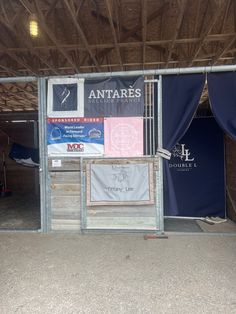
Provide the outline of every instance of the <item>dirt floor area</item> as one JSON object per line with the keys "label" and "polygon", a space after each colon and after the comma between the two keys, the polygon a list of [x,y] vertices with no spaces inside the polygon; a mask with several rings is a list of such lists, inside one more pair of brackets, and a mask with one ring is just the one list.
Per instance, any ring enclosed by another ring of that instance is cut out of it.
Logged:
{"label": "dirt floor area", "polygon": [[26,233],[0,233],[0,254],[1,258],[0,281],[0,300],[1,314],[24,313],[54,313],[58,314],[97,313],[164,313],[183,314],[208,313],[227,314],[236,313],[236,237],[232,236],[195,235],[187,236],[178,236],[172,235],[167,239],[144,240],[143,235],[102,235],[98,234],[80,235]]}
{"label": "dirt floor area", "polygon": [[12,196],[4,197],[0,197],[0,230],[36,230],[40,229],[40,202],[39,197],[32,195],[22,195],[13,193]]}

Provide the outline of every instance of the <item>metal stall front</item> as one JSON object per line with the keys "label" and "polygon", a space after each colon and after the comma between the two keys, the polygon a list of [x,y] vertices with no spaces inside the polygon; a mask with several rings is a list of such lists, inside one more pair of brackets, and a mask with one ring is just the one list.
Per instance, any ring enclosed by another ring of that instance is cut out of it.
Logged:
{"label": "metal stall front", "polygon": [[[73,158],[73,154],[48,154],[47,170],[48,174],[48,189],[47,194],[49,210],[48,215],[48,227],[50,231],[61,231],[74,232],[98,230],[103,231],[110,231],[152,232],[163,233],[162,170],[162,161],[156,154],[157,142],[161,143],[161,123],[156,123],[161,117],[161,81],[151,77],[143,77],[144,83],[144,113],[140,120],[143,139],[142,156],[119,157],[91,156],[85,154]],[[129,132],[139,133],[131,123],[131,119],[125,117],[122,121],[122,128],[118,132],[127,132],[125,139],[127,147],[132,145],[132,139],[129,143]],[[74,118],[67,120],[65,113],[60,117],[60,121],[75,121]],[[71,151],[79,149],[78,144],[69,144]],[[47,137],[53,131],[48,126]],[[130,76],[130,73],[123,73],[122,77]],[[51,120],[47,117],[48,121],[59,121],[55,117]],[[93,118],[86,118],[91,122],[97,120]],[[102,79],[97,73],[96,79]],[[116,141],[120,140],[116,133]],[[115,194],[119,195],[117,200]],[[55,126],[53,132],[55,134]]]}
{"label": "metal stall front", "polygon": [[[48,95],[47,90],[49,77],[35,78],[36,77],[0,78],[0,82],[17,81],[27,81],[38,80],[39,110],[39,137],[40,159],[40,184],[41,206],[41,232],[58,231],[79,232],[83,230],[96,230],[141,231],[145,230],[160,233],[164,231],[163,196],[163,175],[162,156],[156,153],[156,148],[162,148],[162,87],[161,85],[162,75],[219,72],[236,71],[236,65],[222,66],[157,70],[132,71],[128,72],[99,73],[79,74],[71,78],[93,79],[116,77],[142,76],[145,77],[145,112],[143,117],[145,142],[144,149],[144,156],[136,158],[103,158],[103,156],[96,158],[91,158],[88,156],[79,157],[53,156],[48,156],[47,137],[47,107]],[[110,165],[115,162],[118,163],[143,163],[147,169],[153,168],[152,185],[154,196],[152,200],[153,204],[136,204],[132,205],[128,204],[114,205],[91,204],[91,200],[88,199],[88,181],[91,180],[91,165],[102,163],[103,165],[107,163]],[[154,116],[156,116],[156,129],[153,129],[153,124],[146,121],[154,121]],[[158,109],[154,114],[154,107]],[[153,110],[147,110],[150,106]]]}

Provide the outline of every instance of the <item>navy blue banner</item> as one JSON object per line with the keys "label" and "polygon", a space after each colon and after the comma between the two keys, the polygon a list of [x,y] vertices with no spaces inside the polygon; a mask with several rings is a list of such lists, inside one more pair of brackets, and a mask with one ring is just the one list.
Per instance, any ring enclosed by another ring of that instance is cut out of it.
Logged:
{"label": "navy blue banner", "polygon": [[[195,217],[216,216],[225,217],[225,185],[224,162],[224,141],[223,132],[213,118],[198,118],[193,120],[187,132],[175,146],[172,151],[172,159],[168,162],[169,172],[172,180],[164,179],[165,216],[184,216]],[[169,205],[174,203],[169,199],[168,186],[170,181],[173,185],[174,195],[171,196],[176,198],[176,208],[173,208]]]}
{"label": "navy blue banner", "polygon": [[211,103],[212,111],[217,121],[224,131],[231,137],[236,141],[236,105],[235,107],[236,99],[236,92],[235,94],[236,86],[236,72],[228,72],[226,73],[211,73],[207,75],[208,84],[209,96]]}
{"label": "navy blue banner", "polygon": [[116,117],[143,116],[144,110],[144,77],[136,77],[134,78],[110,78],[103,80],[86,80],[84,84],[84,117]]}

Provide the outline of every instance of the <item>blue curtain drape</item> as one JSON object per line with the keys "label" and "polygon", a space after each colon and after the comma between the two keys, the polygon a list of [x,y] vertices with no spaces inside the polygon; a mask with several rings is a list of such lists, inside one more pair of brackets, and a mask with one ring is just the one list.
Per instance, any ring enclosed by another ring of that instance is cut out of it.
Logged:
{"label": "blue curtain drape", "polygon": [[[162,87],[163,105],[162,109],[163,127],[163,148],[165,149],[172,150],[173,148],[186,132],[191,122],[198,105],[205,81],[205,74],[188,74],[186,75],[173,75],[163,76],[162,83]],[[163,171],[164,169],[164,214],[167,216],[171,216],[178,215],[179,212],[173,183],[169,169],[167,160],[164,160]]]}
{"label": "blue curtain drape", "polygon": [[225,73],[211,73],[207,76],[209,96],[213,114],[214,114],[216,120],[223,130],[236,141],[236,72],[227,72]]}

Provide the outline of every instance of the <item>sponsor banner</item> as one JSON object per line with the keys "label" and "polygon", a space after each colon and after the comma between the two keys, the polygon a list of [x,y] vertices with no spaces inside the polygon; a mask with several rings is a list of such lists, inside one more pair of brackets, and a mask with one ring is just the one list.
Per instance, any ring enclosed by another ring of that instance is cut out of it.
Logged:
{"label": "sponsor banner", "polygon": [[89,117],[116,117],[123,116],[121,117],[130,116],[143,116],[144,110],[144,77],[136,77],[134,78],[110,78],[103,80],[86,80],[84,84],[84,102],[85,106],[84,111],[84,116]]}
{"label": "sponsor banner", "polygon": [[105,147],[105,157],[136,157],[143,156],[143,118],[139,117],[134,117],[128,118],[104,118]]}
{"label": "sponsor banner", "polygon": [[130,164],[123,162],[113,160],[112,164],[87,164],[87,205],[120,205],[124,204],[128,205],[143,204],[154,204],[153,181],[153,163],[140,163],[134,162]]}
{"label": "sponsor banner", "polygon": [[103,118],[48,118],[47,136],[48,152],[49,156],[87,156],[104,155],[104,127]]}
{"label": "sponsor banner", "polygon": [[84,117],[84,79],[68,78],[56,78],[54,79],[48,79],[48,92],[47,111],[48,117]]}
{"label": "sponsor banner", "polygon": [[[169,169],[174,188],[178,208],[173,211],[174,216],[176,211],[178,216],[190,216],[194,217],[217,216],[225,217],[225,202],[224,147],[224,136],[222,131],[217,124],[214,118],[195,118],[192,122],[187,132],[184,136],[172,150],[172,156],[168,164]],[[165,179],[165,191],[164,195],[166,204],[171,203],[168,199],[168,187]],[[173,214],[169,211],[168,215]]]}

